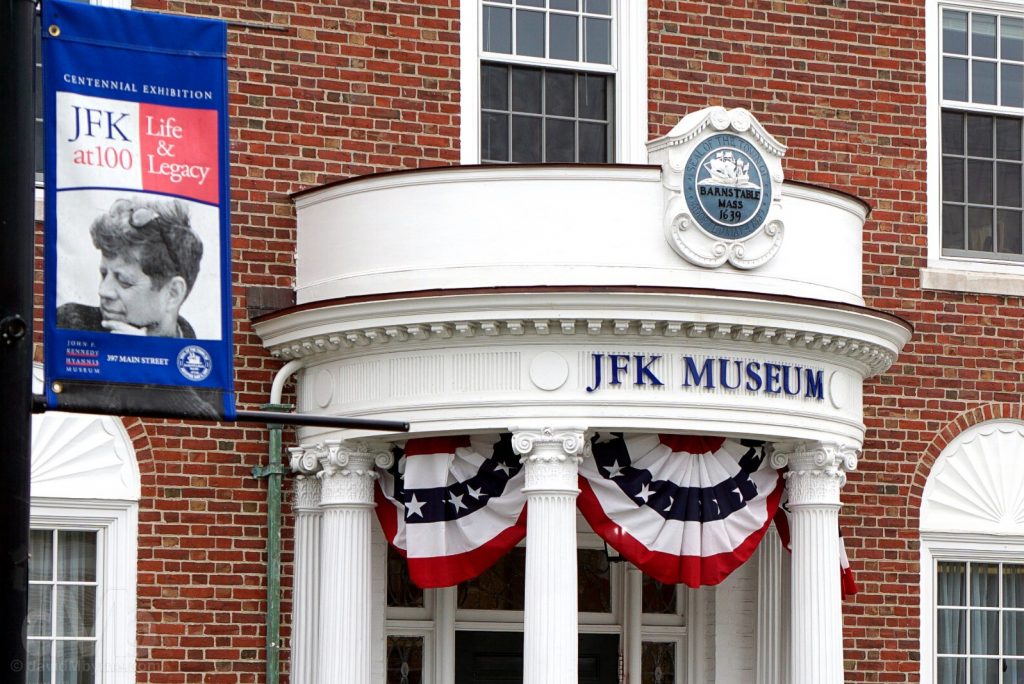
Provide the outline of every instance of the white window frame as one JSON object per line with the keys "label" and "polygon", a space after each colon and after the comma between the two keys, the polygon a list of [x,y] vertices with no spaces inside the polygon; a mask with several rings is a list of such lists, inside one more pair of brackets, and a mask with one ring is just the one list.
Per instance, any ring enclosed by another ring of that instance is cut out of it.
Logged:
{"label": "white window frame", "polygon": [[[648,40],[647,0],[613,0],[612,61],[611,67],[589,64],[586,70],[614,75],[615,104],[613,121],[615,162],[622,164],[647,164],[647,120],[648,98],[647,78]],[[480,65],[484,55],[480,41],[482,6],[480,0],[464,0],[460,10],[461,34],[460,43],[461,107],[460,164],[480,164]],[[501,62],[551,66],[558,63],[554,60],[540,60],[503,55]]]}
{"label": "white window frame", "polygon": [[97,571],[96,662],[96,684],[133,684],[136,680],[136,603],[137,565],[137,503],[130,501],[119,502],[48,498],[31,500],[31,527],[97,531],[98,555]]}
{"label": "white window frame", "polygon": [[[929,289],[990,293],[1017,296],[1024,295],[1024,262],[997,259],[978,259],[944,256],[942,252],[941,207],[941,167],[942,57],[941,53],[942,9],[952,9],[1024,15],[1024,3],[1010,0],[927,0],[925,11],[926,43],[926,75],[927,213],[927,266],[921,270],[922,288]],[[1006,112],[1008,108],[979,105],[970,105],[971,109],[988,112]],[[1021,111],[1014,109],[1013,114],[1020,117]]]}

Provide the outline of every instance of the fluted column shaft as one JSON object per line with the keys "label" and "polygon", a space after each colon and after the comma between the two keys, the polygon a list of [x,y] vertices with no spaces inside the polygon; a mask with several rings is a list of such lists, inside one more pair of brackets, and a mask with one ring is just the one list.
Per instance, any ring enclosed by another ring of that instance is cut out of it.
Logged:
{"label": "fluted column shaft", "polygon": [[788,465],[786,476],[792,553],[791,590],[792,606],[791,659],[791,684],[842,684],[844,680],[838,522],[841,488],[845,482],[845,471],[856,468],[856,451],[848,446],[816,442],[778,445],[771,462],[777,467]]}
{"label": "fluted column shaft", "polygon": [[546,429],[542,431],[513,431],[513,447],[522,458],[525,470],[524,492],[527,498],[527,529],[524,628],[524,684],[575,684],[578,676],[578,629],[575,500],[578,494],[578,466],[588,445],[581,430],[560,430]]}
{"label": "fluted column shaft", "polygon": [[376,477],[375,464],[387,467],[391,453],[366,443],[328,441],[320,457],[321,508],[320,603],[317,683],[371,682],[371,519],[374,502],[373,488]]}
{"label": "fluted column shaft", "polygon": [[294,532],[295,536],[293,572],[294,580],[290,652],[291,660],[290,671],[292,680],[296,682],[317,682],[316,673],[319,623],[319,564],[321,516],[320,509],[321,490],[320,481],[316,476],[320,470],[320,463],[313,453],[302,447],[291,448],[291,468],[296,474],[293,506],[295,515]]}
{"label": "fluted column shaft", "polygon": [[783,575],[782,556],[784,551],[773,525],[758,547],[756,646],[756,659],[755,684],[783,684],[782,673],[782,658],[788,657],[788,653],[783,650],[788,644],[784,631],[782,598],[785,593],[782,584]]}

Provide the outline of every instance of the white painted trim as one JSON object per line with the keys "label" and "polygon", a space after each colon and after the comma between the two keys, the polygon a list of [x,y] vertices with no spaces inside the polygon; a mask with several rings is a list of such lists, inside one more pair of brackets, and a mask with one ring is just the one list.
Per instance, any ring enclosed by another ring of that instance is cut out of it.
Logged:
{"label": "white painted trim", "polygon": [[[943,257],[941,247],[941,55],[939,50],[941,26],[940,8],[945,7],[968,10],[977,9],[1024,14],[1022,3],[993,0],[962,0],[954,2],[927,0],[925,8],[926,59],[925,68],[927,171],[927,268],[921,270],[922,288],[1013,295],[1024,289],[1024,262]],[[964,271],[963,278],[956,279],[950,274]],[[994,274],[1004,274],[1015,277],[1000,279]],[[979,111],[991,109],[982,106],[970,107]],[[1019,277],[1023,283],[1009,285]],[[982,274],[991,274],[986,279]]]}
{"label": "white painted trim", "polygon": [[31,523],[33,527],[58,527],[62,529],[97,530],[100,534],[100,561],[98,569],[99,587],[97,625],[97,684],[133,684],[136,676],[136,613],[138,510],[137,503],[128,501],[113,501],[46,499],[33,499],[31,509]]}
{"label": "white painted trim", "polygon": [[[647,163],[648,66],[648,25],[647,0],[614,0],[614,28],[613,61],[616,65],[614,134],[616,163]],[[464,165],[480,163],[479,89],[481,50],[479,39],[481,16],[481,5],[477,0],[461,2],[460,19],[460,86],[461,90],[460,111],[461,122],[460,145],[460,163]],[[544,60],[543,64],[555,64],[554,60]],[[606,71],[599,66],[594,71]],[[515,61],[503,57],[503,61]]]}

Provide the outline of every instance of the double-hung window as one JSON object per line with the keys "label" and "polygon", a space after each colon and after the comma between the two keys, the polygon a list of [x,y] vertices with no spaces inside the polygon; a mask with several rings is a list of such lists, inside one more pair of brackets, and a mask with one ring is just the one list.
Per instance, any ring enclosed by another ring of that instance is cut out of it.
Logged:
{"label": "double-hung window", "polygon": [[481,160],[485,162],[580,162],[601,163],[613,161],[613,127],[614,93],[612,26],[612,0],[485,0],[482,5],[481,124]]}
{"label": "double-hung window", "polygon": [[645,161],[647,91],[646,86],[647,0],[479,0],[462,4],[462,163],[624,163]]}
{"label": "double-hung window", "polygon": [[943,5],[939,7],[941,31],[941,257],[977,261],[1024,262],[1024,134],[1024,6],[1008,12],[991,6]]}

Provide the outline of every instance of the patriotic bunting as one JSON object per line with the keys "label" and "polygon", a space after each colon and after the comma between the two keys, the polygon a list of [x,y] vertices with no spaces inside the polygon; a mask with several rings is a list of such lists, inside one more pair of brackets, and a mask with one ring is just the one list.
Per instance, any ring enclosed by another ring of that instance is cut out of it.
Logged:
{"label": "patriotic bunting", "polygon": [[608,543],[642,571],[664,583],[684,583],[691,587],[717,584],[751,556],[773,519],[783,490],[781,475],[768,465],[763,442],[726,440],[722,438],[667,435],[604,435],[593,444],[594,459],[585,459],[580,467],[580,495],[577,505],[593,529]]}
{"label": "patriotic bunting", "polygon": [[396,455],[395,465],[381,475],[377,492],[377,514],[386,538],[407,560],[411,580],[422,588],[451,586],[478,576],[525,537],[526,525],[522,467],[511,447],[511,434],[498,436],[446,437],[410,440]]}

